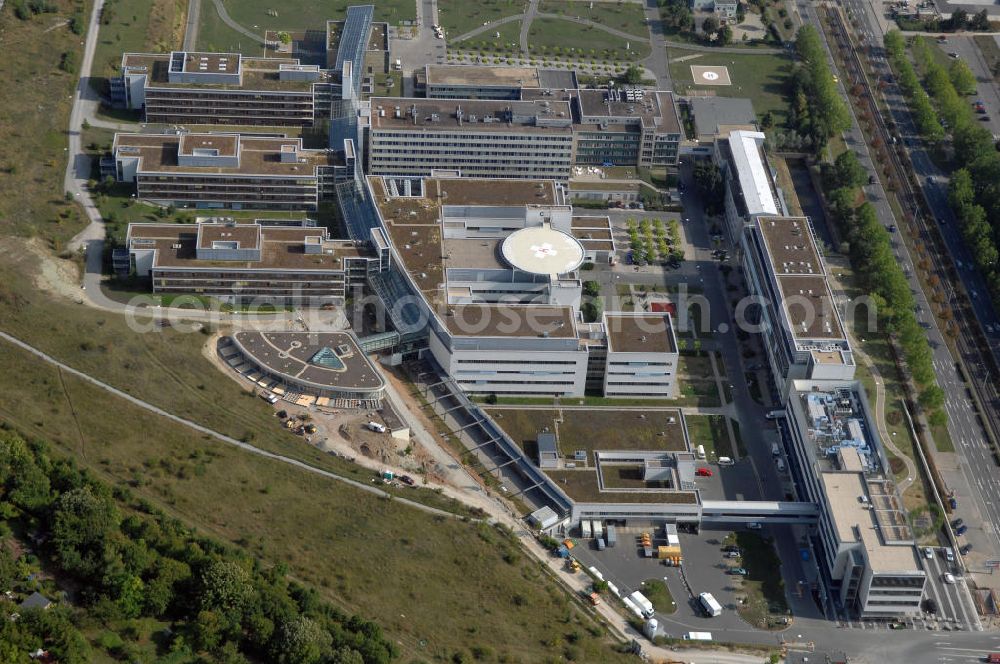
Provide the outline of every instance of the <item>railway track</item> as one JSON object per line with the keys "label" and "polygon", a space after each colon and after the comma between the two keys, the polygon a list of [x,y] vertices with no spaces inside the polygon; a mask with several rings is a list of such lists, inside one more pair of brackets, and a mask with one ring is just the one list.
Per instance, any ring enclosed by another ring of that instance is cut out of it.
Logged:
{"label": "railway track", "polygon": [[[852,39],[841,12],[834,8],[827,8],[827,18],[848,70],[845,74],[853,84],[860,84],[864,90],[862,97],[868,109],[876,134],[884,146],[891,175],[900,188],[896,198],[904,212],[904,223],[918,231],[919,237],[937,249],[926,253],[932,269],[938,277],[938,283],[930,292],[940,294],[945,302],[950,302],[956,334],[954,338],[959,374],[970,387],[970,397],[977,413],[979,422],[992,446],[994,462],[999,462],[998,437],[1000,430],[1000,394],[990,378],[1000,373],[994,351],[984,352],[983,347],[989,347],[963,287],[955,288],[961,282],[946,246],[933,219],[924,191],[912,181],[913,164],[904,164],[899,152],[906,153],[905,146],[895,150],[894,138],[877,103],[872,82],[866,74],[861,55],[863,48]],[[880,77],[891,73],[887,60],[872,57],[872,66]],[[916,134],[907,111],[906,117],[909,131]]]}

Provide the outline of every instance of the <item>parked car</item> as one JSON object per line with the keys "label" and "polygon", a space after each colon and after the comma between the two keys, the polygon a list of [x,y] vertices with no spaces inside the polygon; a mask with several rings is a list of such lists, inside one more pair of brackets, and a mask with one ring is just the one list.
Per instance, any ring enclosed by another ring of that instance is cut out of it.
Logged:
{"label": "parked car", "polygon": [[955,558],[953,550],[949,547],[944,549],[945,558],[949,562],[954,562]]}
{"label": "parked car", "polygon": [[726,545],[722,550],[728,553],[734,552],[738,554],[739,554],[741,550],[738,546],[734,545]]}
{"label": "parked car", "polygon": [[970,543],[963,545],[959,550],[959,552],[962,556],[966,556],[973,549],[973,545]]}
{"label": "parked car", "polygon": [[708,468],[700,467],[702,468],[697,468],[696,472],[696,476],[703,477],[712,477],[713,475],[712,471]]}
{"label": "parked car", "polygon": [[737,559],[741,557],[741,552],[737,551],[730,551],[726,553],[725,557],[731,559]]}
{"label": "parked car", "polygon": [[733,568],[728,570],[728,574],[732,575],[745,576],[748,574],[747,570],[741,567]]}
{"label": "parked car", "polygon": [[955,534],[960,536],[961,535],[962,535],[967,531],[968,527],[964,525],[962,525],[955,529]]}
{"label": "parked car", "polygon": [[932,614],[936,614],[938,610],[937,602],[932,598],[927,598],[923,603],[923,607],[925,612]]}
{"label": "parked car", "polygon": [[933,559],[933,549],[930,547],[924,547],[923,551],[925,559]]}
{"label": "parked car", "polygon": [[964,522],[962,518],[955,518],[951,523],[951,528],[956,529],[960,527],[964,524]]}
{"label": "parked car", "polygon": [[747,524],[748,529],[753,530],[759,530],[762,528],[762,524],[758,522],[752,522]]}

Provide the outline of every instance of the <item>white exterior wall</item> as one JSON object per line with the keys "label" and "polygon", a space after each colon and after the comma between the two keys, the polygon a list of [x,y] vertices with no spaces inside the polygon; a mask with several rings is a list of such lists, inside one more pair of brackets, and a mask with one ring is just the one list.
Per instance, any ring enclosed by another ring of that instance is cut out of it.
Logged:
{"label": "white exterior wall", "polygon": [[629,353],[608,351],[604,383],[604,396],[624,396],[658,398],[672,398],[676,391],[676,375],[679,353]]}
{"label": "white exterior wall", "polygon": [[525,394],[573,396],[584,397],[587,366],[587,354],[586,350],[572,351],[527,351],[519,349],[499,350],[492,349],[474,350],[450,350],[435,333],[431,333],[429,347],[436,360],[464,391],[471,393]]}

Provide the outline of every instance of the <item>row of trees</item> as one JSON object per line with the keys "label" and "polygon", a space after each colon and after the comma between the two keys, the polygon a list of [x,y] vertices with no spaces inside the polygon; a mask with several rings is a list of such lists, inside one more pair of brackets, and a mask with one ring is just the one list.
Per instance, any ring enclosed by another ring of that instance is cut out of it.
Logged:
{"label": "row of trees", "polygon": [[805,25],[798,31],[795,44],[799,60],[790,78],[792,105],[788,126],[794,127],[799,134],[809,137],[811,145],[817,152],[823,149],[831,136],[847,130],[851,125],[849,110],[838,90],[818,31],[812,25]]}
{"label": "row of trees", "polygon": [[[894,31],[886,35],[886,46],[908,98],[919,126],[933,122],[937,131],[923,133],[925,138],[939,141],[949,136],[955,168],[949,184],[949,201],[977,267],[988,283],[994,301],[1000,301],[1000,233],[991,220],[1000,219],[1000,155],[996,150],[992,134],[978,123],[968,101],[962,96],[975,88],[975,79],[964,62],[958,60],[946,67],[935,58],[932,47],[924,38],[916,37],[912,44],[913,54],[924,76],[922,86],[913,67],[906,58],[906,45],[903,36]],[[913,102],[917,99],[927,99],[919,108]]]}
{"label": "row of trees", "polygon": [[885,45],[892,67],[896,71],[898,83],[907,100],[915,126],[922,137],[929,141],[937,141],[944,137],[944,131],[939,118],[926,92],[923,88],[914,67],[907,57],[905,41],[901,34],[897,31],[891,31],[885,35]]}
{"label": "row of trees", "polygon": [[892,253],[890,234],[879,220],[875,209],[868,201],[855,208],[856,190],[865,178],[864,171],[853,152],[848,151],[839,156],[832,167],[825,169],[824,178],[827,200],[833,216],[847,233],[851,262],[860,278],[865,291],[869,294],[877,311],[879,328],[892,335],[898,343],[913,378],[919,389],[919,399],[922,406],[930,411],[928,418],[932,424],[938,425],[946,423],[946,414],[942,409],[944,394],[936,382],[931,353],[926,336],[915,315],[915,300],[902,268]]}
{"label": "row of trees", "polygon": [[[348,616],[320,600],[316,592],[289,580],[282,565],[265,570],[255,559],[197,534],[141,501],[131,501],[127,492],[116,492],[67,461],[51,459],[42,443],[28,443],[11,431],[0,429],[0,513],[7,517],[17,514],[24,529],[42,534],[42,551],[77,589],[81,620],[88,616],[108,625],[144,617],[171,622],[171,630],[165,634],[171,652],[189,654],[175,661],[202,661],[238,664],[253,661],[303,664],[369,664],[390,662],[396,655],[394,646],[384,638],[378,625],[355,616]],[[92,660],[86,640],[69,636],[55,638],[47,621],[32,615],[29,623],[0,622],[0,643],[17,643],[17,652],[26,653],[30,647],[46,647],[63,664],[82,664]],[[136,661],[124,643],[119,658]],[[0,554],[0,577],[6,567]],[[125,500],[127,511],[118,506]]]}

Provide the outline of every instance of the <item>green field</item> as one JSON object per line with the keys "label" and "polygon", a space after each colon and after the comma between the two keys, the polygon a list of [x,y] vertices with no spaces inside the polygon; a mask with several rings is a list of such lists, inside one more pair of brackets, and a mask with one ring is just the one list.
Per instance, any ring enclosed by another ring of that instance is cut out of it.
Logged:
{"label": "green field", "polygon": [[534,20],[529,31],[529,47],[533,56],[553,55],[574,58],[591,58],[621,60],[636,60],[644,58],[650,54],[649,41],[627,40],[595,27],[564,20],[543,18]]}
{"label": "green field", "polygon": [[[490,52],[507,53],[519,53],[519,41],[521,24],[518,20],[500,25],[495,29],[483,32],[467,40],[456,42],[449,42],[449,49],[470,50],[481,50],[486,54]],[[500,38],[496,37],[496,32],[500,32]]]}
{"label": "green field", "polygon": [[[495,21],[508,16],[523,14],[528,3],[523,0],[479,0],[475,2],[469,2],[465,0],[438,0],[438,19],[448,38],[454,39],[487,23]],[[472,39],[492,39],[495,30],[490,30]],[[520,21],[515,21],[502,27],[514,26],[515,34],[520,31]]]}
{"label": "green field", "polygon": [[[749,52],[744,54],[716,53],[703,53],[685,49],[667,47],[670,74],[674,82],[674,91],[682,95],[690,90],[707,91],[711,94],[727,97],[742,97],[751,99],[758,118],[770,110],[778,123],[783,123],[788,114],[785,98],[785,84],[791,69],[792,59],[787,55]],[[690,68],[691,65],[728,67],[732,82],[732,86],[694,86]],[[675,59],[692,55],[699,57],[679,62]]]}
{"label": "green field", "polygon": [[188,3],[183,0],[112,0],[106,3],[102,19],[109,22],[101,27],[94,55],[93,72],[95,76],[109,76],[117,72],[124,52],[167,52],[174,48],[179,47],[182,41]]}
{"label": "green field", "polygon": [[633,35],[639,39],[648,40],[648,31],[642,4],[631,2],[616,2],[581,0],[543,0],[539,6],[538,13],[557,14],[562,16],[588,19],[607,27]]}
{"label": "green field", "polygon": [[[603,642],[603,633],[508,537],[492,528],[434,516],[370,495],[289,466],[250,455],[162,419],[33,359],[29,354],[5,345],[0,353],[0,370],[6,376],[20,376],[16,388],[0,391],[0,418],[32,436],[44,437],[106,481],[130,489],[205,532],[237,544],[266,561],[287,563],[293,576],[315,587],[323,596],[346,609],[377,620],[408,656],[444,660],[479,647],[516,660],[534,661],[571,652],[592,662],[616,657]],[[462,595],[477,607],[476,612],[459,609],[455,579],[462,579]]]}
{"label": "green field", "polygon": [[669,423],[668,417],[674,417],[677,413],[668,411],[620,410],[609,409],[573,410],[524,409],[487,409],[495,421],[530,455],[537,455],[536,441],[538,433],[547,430],[558,433],[559,450],[564,457],[572,457],[575,450],[660,450],[681,451],[685,449],[685,442],[679,422]]}
{"label": "green field", "polygon": [[733,457],[733,447],[728,433],[723,415],[688,415],[685,417],[687,425],[692,448],[696,448],[699,444],[704,445],[706,453],[706,460],[711,461],[717,460],[719,456]]}

